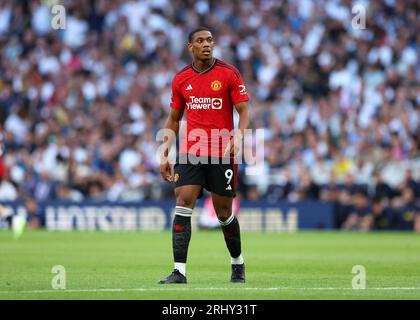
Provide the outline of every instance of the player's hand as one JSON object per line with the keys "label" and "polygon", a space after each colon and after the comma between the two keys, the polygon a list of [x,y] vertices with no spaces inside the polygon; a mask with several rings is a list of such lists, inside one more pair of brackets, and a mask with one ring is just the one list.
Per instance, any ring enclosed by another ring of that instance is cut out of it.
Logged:
{"label": "player's hand", "polygon": [[165,162],[160,165],[160,172],[163,179],[168,182],[173,182],[173,178],[171,164],[170,166],[169,162]]}
{"label": "player's hand", "polygon": [[238,154],[242,141],[242,133],[238,130],[235,134],[233,138],[232,137],[226,148],[224,153],[224,157],[235,156]]}

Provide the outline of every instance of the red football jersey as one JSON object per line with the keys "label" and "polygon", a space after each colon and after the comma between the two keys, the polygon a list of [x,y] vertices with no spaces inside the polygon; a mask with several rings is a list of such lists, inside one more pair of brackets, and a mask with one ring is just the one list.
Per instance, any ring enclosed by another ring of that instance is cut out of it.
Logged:
{"label": "red football jersey", "polygon": [[207,69],[201,72],[195,70],[192,64],[189,65],[176,74],[172,83],[172,96],[171,107],[177,109],[185,110],[186,118],[186,132],[180,142],[180,153],[186,153],[203,156],[222,157],[224,150],[229,138],[226,134],[227,132],[231,133],[233,129],[233,109],[236,104],[249,100],[246,89],[239,71],[235,67],[215,58],[213,64]]}

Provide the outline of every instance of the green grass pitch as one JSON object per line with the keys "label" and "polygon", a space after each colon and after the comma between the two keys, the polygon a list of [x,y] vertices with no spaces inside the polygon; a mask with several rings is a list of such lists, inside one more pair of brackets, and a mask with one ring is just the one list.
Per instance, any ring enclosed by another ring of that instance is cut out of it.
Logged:
{"label": "green grass pitch", "polygon": [[[170,273],[173,267],[170,232],[70,232],[66,233],[39,231],[25,232],[20,240],[14,240],[10,231],[0,231],[0,299],[175,299],[234,299],[247,300],[270,299],[420,299],[420,235],[412,233],[353,233],[331,232],[302,232],[287,234],[246,232],[242,234],[243,253],[246,262],[247,280],[246,284],[233,284],[229,283],[230,271],[230,260],[221,231],[194,231],[191,240],[187,267],[188,285],[158,285],[157,281]],[[366,290],[352,290],[353,265],[363,265],[366,271]],[[54,290],[51,285],[54,275],[51,271],[54,265],[63,265],[66,273],[66,290]]]}

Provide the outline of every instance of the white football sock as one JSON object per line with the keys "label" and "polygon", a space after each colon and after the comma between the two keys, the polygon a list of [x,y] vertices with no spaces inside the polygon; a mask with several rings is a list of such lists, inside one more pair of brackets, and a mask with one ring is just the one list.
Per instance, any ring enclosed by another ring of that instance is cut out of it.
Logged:
{"label": "white football sock", "polygon": [[240,254],[240,256],[236,258],[232,258],[231,256],[231,264],[243,264],[244,262],[244,260],[242,254]]}
{"label": "white football sock", "polygon": [[175,262],[174,265],[174,269],[177,269],[182,275],[186,276],[186,263],[181,263]]}

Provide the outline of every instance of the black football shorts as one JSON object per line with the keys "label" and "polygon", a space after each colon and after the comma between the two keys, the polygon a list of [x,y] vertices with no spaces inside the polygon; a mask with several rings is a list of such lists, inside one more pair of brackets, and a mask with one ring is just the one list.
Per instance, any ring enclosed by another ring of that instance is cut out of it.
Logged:
{"label": "black football shorts", "polygon": [[[223,163],[221,158],[202,157],[198,159],[194,159],[193,162],[188,159],[187,155],[178,155],[176,163],[174,167],[174,180],[175,188],[180,186],[189,185],[201,185],[207,190],[222,196],[232,197],[236,197],[237,164],[234,164],[233,159],[230,159],[229,163]],[[199,196],[200,199],[202,196],[202,189]]]}

